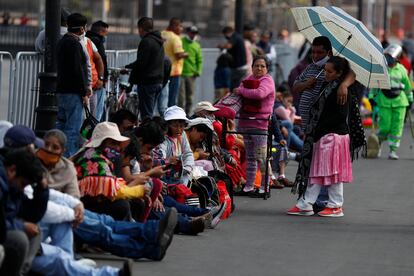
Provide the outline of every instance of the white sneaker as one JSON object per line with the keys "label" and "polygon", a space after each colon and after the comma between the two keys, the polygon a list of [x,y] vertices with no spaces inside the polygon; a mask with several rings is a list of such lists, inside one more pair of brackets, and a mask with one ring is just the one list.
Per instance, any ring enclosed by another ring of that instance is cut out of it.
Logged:
{"label": "white sneaker", "polygon": [[396,153],[395,151],[390,151],[388,158],[389,159],[394,160],[398,160],[399,158],[399,157]]}
{"label": "white sneaker", "polygon": [[82,259],[76,260],[76,264],[77,263],[81,265],[87,266],[95,268],[97,265],[95,261],[91,259],[83,258]]}
{"label": "white sneaker", "polygon": [[227,205],[227,203],[226,201],[220,205],[218,209],[217,209],[213,211],[212,209],[213,218],[211,222],[210,227],[212,229],[216,228],[219,223],[221,220],[220,218],[223,214],[226,209]]}

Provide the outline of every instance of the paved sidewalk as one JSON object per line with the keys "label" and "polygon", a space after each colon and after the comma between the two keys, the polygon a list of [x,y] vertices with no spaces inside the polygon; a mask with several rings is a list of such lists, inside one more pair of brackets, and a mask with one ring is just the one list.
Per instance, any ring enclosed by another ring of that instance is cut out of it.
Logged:
{"label": "paved sidewalk", "polygon": [[[182,276],[191,275],[309,275],[350,275],[354,276],[367,275],[414,275],[414,216],[411,212],[414,208],[414,151],[411,146],[414,142],[407,129],[399,152],[401,159],[397,161],[388,160],[384,157],[374,160],[360,159],[354,163],[354,183],[345,186],[344,218],[296,217],[285,215],[285,211],[294,204],[295,198],[288,189],[280,190],[272,190],[272,197],[267,200],[236,197],[237,209],[230,219],[221,223],[216,230],[208,230],[197,237],[175,236],[164,260],[160,262],[140,261],[134,263],[134,275],[178,275]],[[293,177],[297,166],[292,162],[288,168],[288,176]],[[120,265],[120,262],[105,261],[101,263]],[[383,151],[384,155],[389,154],[384,146]]]}

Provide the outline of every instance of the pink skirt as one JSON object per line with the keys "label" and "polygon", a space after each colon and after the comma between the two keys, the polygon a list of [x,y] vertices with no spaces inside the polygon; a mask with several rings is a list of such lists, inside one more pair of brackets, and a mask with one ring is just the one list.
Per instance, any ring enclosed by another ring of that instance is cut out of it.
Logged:
{"label": "pink skirt", "polygon": [[340,135],[331,133],[324,136],[313,146],[313,153],[309,178],[309,184],[316,184],[326,186],[342,182],[343,183],[349,183],[353,181],[352,172],[352,166],[349,145],[349,135]]}

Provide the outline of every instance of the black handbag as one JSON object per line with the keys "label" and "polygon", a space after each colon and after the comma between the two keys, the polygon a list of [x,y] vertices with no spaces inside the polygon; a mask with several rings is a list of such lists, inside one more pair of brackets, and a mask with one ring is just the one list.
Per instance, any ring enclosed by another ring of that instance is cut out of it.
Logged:
{"label": "black handbag", "polygon": [[95,127],[99,122],[91,113],[87,105],[84,105],[85,115],[86,117],[82,124],[80,131],[80,136],[88,140],[91,138],[93,131]]}

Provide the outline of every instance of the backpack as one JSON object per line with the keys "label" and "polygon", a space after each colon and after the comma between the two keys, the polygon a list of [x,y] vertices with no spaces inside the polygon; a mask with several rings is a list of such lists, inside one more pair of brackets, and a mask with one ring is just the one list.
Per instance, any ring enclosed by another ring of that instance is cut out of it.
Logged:
{"label": "backpack", "polygon": [[217,188],[217,184],[214,178],[206,176],[207,177],[201,177],[191,182],[191,190],[199,196],[200,200],[200,204],[201,208],[205,208],[209,206],[218,206],[220,203],[219,197],[219,193]]}
{"label": "backpack", "polygon": [[168,187],[168,195],[169,195],[175,199],[178,203],[184,204],[196,207],[200,207],[200,202],[197,194],[193,193],[186,185],[182,184],[169,184]]}

